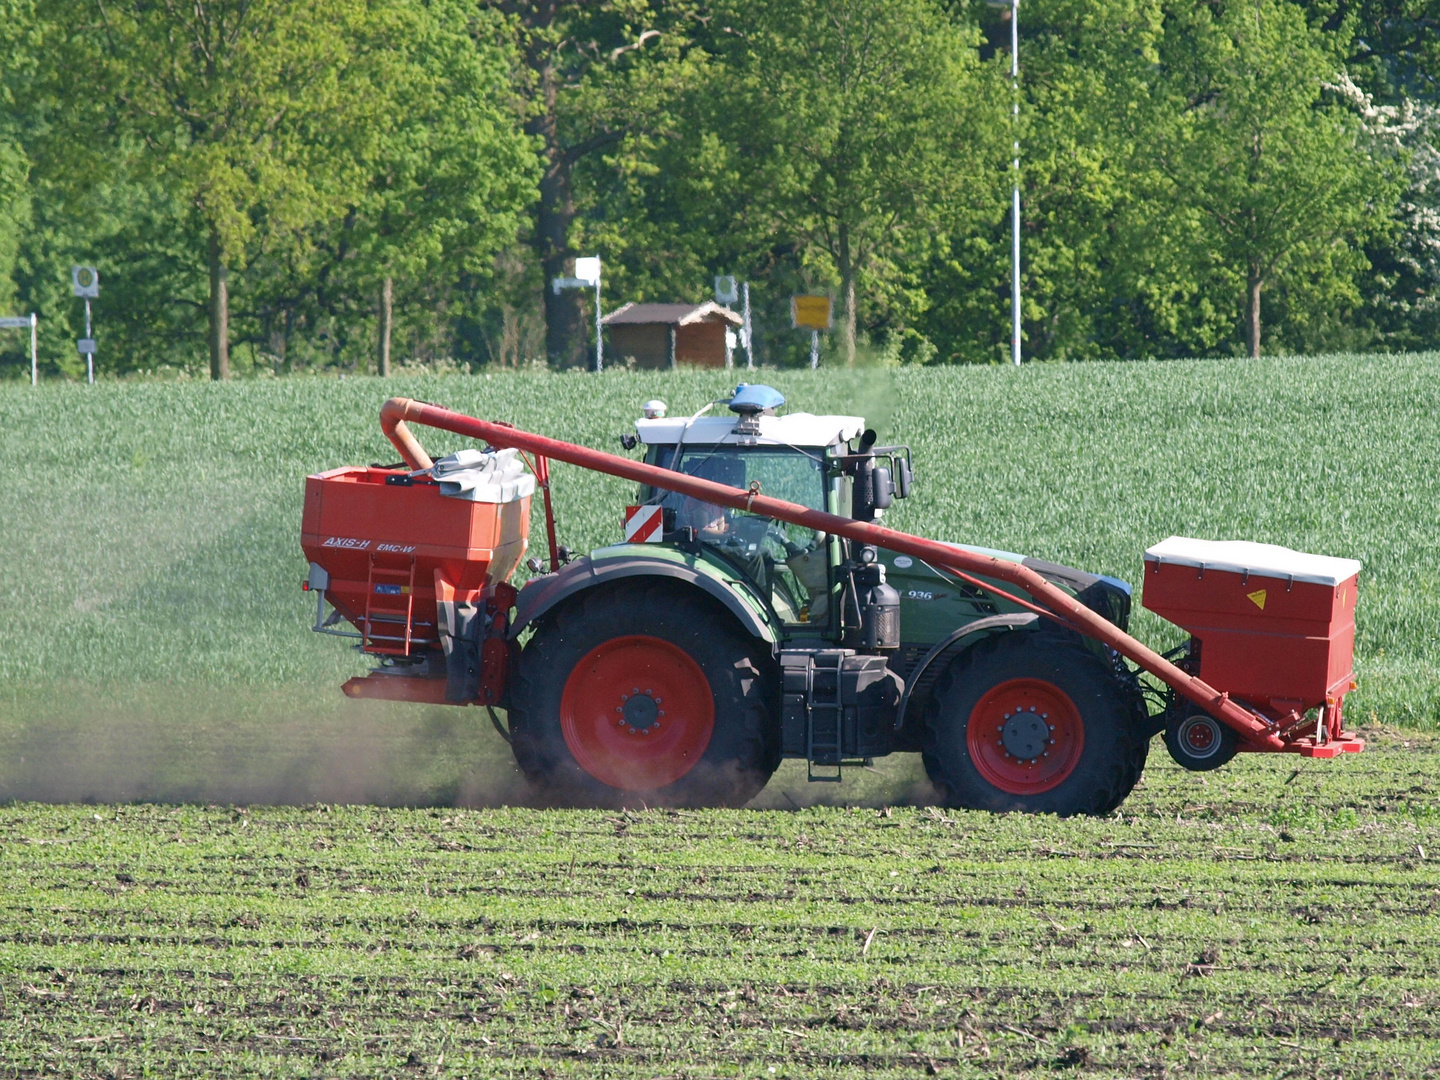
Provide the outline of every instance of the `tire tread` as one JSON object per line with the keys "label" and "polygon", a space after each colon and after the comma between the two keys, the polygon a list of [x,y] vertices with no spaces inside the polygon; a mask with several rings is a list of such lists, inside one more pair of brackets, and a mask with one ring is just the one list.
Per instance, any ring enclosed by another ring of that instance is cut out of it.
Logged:
{"label": "tire tread", "polygon": [[1136,729],[1132,718],[1133,708],[1124,693],[1124,685],[1086,648],[1061,636],[1038,631],[1010,631],[990,636],[953,660],[939,677],[927,706],[923,731],[922,758],[927,773],[951,804],[980,809],[1031,810],[1026,797],[1010,795],[991,788],[984,799],[948,783],[942,753],[945,730],[940,718],[941,705],[972,670],[997,661],[1004,650],[1029,647],[1066,655],[1068,664],[1093,665],[1095,675],[1108,679],[1117,689],[1117,707],[1122,706],[1128,722],[1121,723],[1112,752],[1105,755],[1085,791],[1078,794],[1072,802],[1053,810],[1063,816],[1077,815],[1100,816],[1114,811],[1137,784],[1148,755],[1149,742]]}

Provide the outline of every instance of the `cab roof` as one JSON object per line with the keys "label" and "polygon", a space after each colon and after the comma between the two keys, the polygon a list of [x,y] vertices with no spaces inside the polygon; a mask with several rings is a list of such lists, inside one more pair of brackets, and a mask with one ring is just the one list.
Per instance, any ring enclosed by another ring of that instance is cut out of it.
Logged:
{"label": "cab roof", "polygon": [[709,416],[690,419],[682,417],[636,420],[636,431],[641,441],[648,445],[671,445],[679,441],[683,431],[685,445],[713,445],[731,443],[738,445],[793,446],[808,448],[824,448],[859,437],[866,427],[863,417],[813,414],[801,412],[782,416],[764,415],[757,416],[759,436],[737,436],[734,431],[740,416]]}

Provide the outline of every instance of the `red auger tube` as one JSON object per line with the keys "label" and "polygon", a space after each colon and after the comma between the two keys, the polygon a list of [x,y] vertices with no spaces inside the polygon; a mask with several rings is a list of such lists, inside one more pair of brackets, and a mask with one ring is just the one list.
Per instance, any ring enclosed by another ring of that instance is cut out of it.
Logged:
{"label": "red auger tube", "polygon": [[998,579],[1022,589],[1061,622],[1105,644],[1222,721],[1256,749],[1285,750],[1273,723],[1245,708],[1148,648],[1025,566],[879,526],[842,517],[554,439],[403,398],[387,400],[381,410],[381,428],[413,468],[429,468],[430,460],[406,426],[407,420],[483,441],[500,448],[510,447],[707,501],[797,524],[911,556],[952,571]]}

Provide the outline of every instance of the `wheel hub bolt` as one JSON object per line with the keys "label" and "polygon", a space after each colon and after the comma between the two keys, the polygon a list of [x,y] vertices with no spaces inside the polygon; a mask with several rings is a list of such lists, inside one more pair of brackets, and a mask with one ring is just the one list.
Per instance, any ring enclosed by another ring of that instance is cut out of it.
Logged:
{"label": "wheel hub bolt", "polygon": [[1037,759],[1046,745],[1049,727],[1040,720],[1035,709],[1029,709],[1022,711],[1016,711],[1002,729],[1000,743],[1007,755],[1021,761],[1032,762]]}
{"label": "wheel hub bolt", "polygon": [[653,698],[646,694],[638,693],[627,698],[622,709],[623,720],[632,733],[644,733],[657,723],[658,718],[664,714],[657,707]]}

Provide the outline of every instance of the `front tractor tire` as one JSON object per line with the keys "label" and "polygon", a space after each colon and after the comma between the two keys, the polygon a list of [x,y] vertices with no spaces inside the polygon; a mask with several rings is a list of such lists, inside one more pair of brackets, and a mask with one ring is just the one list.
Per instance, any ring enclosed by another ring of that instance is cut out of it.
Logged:
{"label": "front tractor tire", "polygon": [[1062,816],[1106,814],[1119,805],[1137,783],[1148,752],[1148,740],[1135,721],[1134,705],[1124,685],[1102,661],[1077,641],[1045,631],[1010,631],[982,641],[953,662],[937,684],[926,715],[923,758],[928,773],[950,806],[1004,812],[1052,813]]}
{"label": "front tractor tire", "polygon": [[520,654],[509,715],[515,759],[528,780],[549,800],[576,806],[740,806],[764,788],[779,762],[778,677],[767,646],[742,631],[729,614],[712,601],[681,586],[651,582],[624,582],[586,591],[546,616]]}

